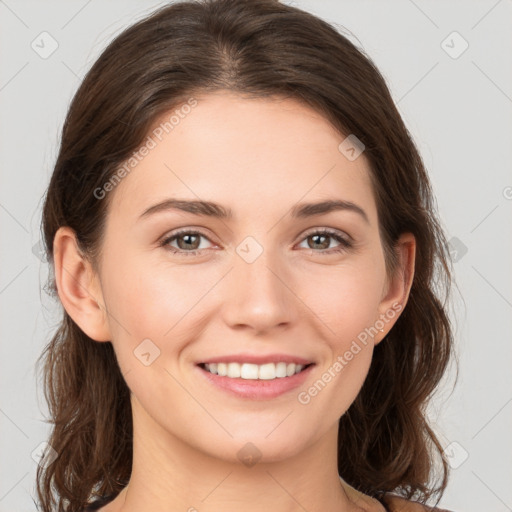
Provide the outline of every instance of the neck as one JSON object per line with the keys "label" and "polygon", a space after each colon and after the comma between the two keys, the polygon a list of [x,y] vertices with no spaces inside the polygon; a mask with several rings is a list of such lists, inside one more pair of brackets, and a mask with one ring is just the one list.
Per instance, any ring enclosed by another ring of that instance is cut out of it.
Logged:
{"label": "neck", "polygon": [[155,512],[200,512],[224,510],[243,510],[247,512],[303,512],[307,510],[335,510],[341,512],[352,512],[366,510],[351,488],[341,482],[337,470],[337,441],[338,427],[337,423],[314,444],[294,456],[270,462],[258,462],[252,466],[244,464],[238,460],[221,460],[206,453],[162,430],[147,413],[139,407],[134,412],[133,460],[131,477],[127,486],[112,503],[102,510],[106,512],[133,512],[144,510]]}

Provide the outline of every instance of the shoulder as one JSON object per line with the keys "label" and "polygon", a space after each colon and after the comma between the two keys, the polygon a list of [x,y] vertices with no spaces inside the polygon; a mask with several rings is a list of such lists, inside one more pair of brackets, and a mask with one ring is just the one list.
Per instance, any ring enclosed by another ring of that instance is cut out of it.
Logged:
{"label": "shoulder", "polygon": [[402,497],[387,495],[384,499],[389,508],[389,512],[453,512],[448,510],[435,507],[426,506],[420,503],[408,500]]}
{"label": "shoulder", "polygon": [[385,493],[379,498],[373,498],[357,490],[346,482],[340,476],[340,481],[348,496],[355,504],[368,511],[378,510],[382,511],[385,507],[387,512],[454,512],[448,510],[427,506],[417,502],[411,501],[403,497],[390,493]]}

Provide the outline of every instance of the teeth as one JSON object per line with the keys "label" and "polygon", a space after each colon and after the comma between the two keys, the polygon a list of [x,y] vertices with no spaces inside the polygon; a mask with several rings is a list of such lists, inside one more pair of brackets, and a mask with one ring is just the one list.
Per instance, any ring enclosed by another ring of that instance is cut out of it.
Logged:
{"label": "teeth", "polygon": [[259,365],[248,363],[231,363],[212,363],[204,365],[205,369],[211,373],[221,376],[226,376],[230,378],[239,378],[251,380],[272,380],[276,378],[280,378],[289,377],[301,371],[305,366],[293,363],[286,363],[282,362],[276,363],[270,363]]}
{"label": "teeth", "polygon": [[276,377],[280,378],[288,376],[287,375],[287,364],[283,362],[282,362],[275,364],[276,372]]}
{"label": "teeth", "polygon": [[[258,365],[254,364],[242,364],[240,367],[240,374],[241,378],[246,379],[258,379],[259,377]],[[234,364],[238,364],[236,363],[231,363]]]}
{"label": "teeth", "polygon": [[241,375],[241,369],[239,364],[235,363],[229,363],[228,366],[227,376],[231,378],[239,378]]}

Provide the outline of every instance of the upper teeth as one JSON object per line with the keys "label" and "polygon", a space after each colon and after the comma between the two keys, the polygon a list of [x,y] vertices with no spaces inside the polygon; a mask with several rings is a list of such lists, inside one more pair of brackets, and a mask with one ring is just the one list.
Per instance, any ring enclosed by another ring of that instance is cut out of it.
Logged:
{"label": "upper teeth", "polygon": [[240,364],[241,363],[215,363],[205,364],[205,369],[211,373],[232,378],[255,379],[269,380],[277,378],[289,377],[301,371],[304,366],[299,364],[279,362],[280,363],[269,363],[261,365],[246,363]]}

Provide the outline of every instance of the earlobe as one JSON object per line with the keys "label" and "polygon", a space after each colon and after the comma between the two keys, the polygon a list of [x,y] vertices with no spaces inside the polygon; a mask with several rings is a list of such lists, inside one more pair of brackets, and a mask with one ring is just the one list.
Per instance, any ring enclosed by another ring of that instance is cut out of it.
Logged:
{"label": "earlobe", "polygon": [[389,281],[379,307],[379,320],[385,323],[383,327],[373,340],[377,345],[389,332],[399,317],[405,306],[408,300],[413,281],[415,268],[416,242],[414,235],[411,233],[405,233],[400,236],[397,242],[398,259],[399,263],[395,273]]}
{"label": "earlobe", "polygon": [[110,341],[111,337],[99,281],[89,261],[83,257],[77,246],[75,233],[70,227],[60,227],[56,234],[53,242],[55,279],[58,294],[62,304],[66,311],[87,336],[97,341]]}

